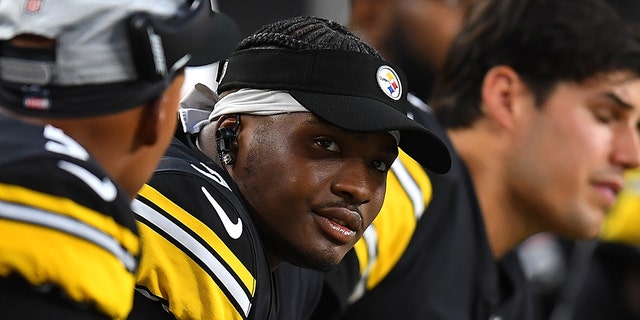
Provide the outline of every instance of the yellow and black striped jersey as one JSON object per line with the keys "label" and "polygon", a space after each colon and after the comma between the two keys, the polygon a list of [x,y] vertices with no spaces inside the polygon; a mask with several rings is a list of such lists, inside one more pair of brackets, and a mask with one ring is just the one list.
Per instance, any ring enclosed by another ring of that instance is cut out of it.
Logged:
{"label": "yellow and black striped jersey", "polygon": [[[143,250],[137,283],[138,291],[150,299],[159,301],[156,306],[163,305],[176,319],[269,319],[275,316],[275,296],[272,291],[272,276],[262,244],[248,213],[230,176],[196,148],[186,135],[180,139],[175,138],[159,165],[150,182],[141,189],[133,206],[139,225]],[[136,302],[131,319],[146,319],[151,310]]]}
{"label": "yellow and black striped jersey", "polygon": [[[60,300],[60,304],[68,303],[79,310],[92,310],[100,318],[124,319],[129,312],[133,303],[134,277],[140,252],[140,245],[134,217],[130,209],[130,199],[107,175],[82,146],[58,129],[51,126],[38,126],[0,115],[0,148],[4,150],[0,154],[0,280],[0,291],[7,292],[18,290],[16,286],[32,287],[43,294]],[[15,305],[4,296],[0,301],[0,311],[5,317]],[[60,318],[55,309],[41,311],[49,318]],[[20,278],[18,282],[6,280]],[[38,309],[35,300],[32,308]]]}

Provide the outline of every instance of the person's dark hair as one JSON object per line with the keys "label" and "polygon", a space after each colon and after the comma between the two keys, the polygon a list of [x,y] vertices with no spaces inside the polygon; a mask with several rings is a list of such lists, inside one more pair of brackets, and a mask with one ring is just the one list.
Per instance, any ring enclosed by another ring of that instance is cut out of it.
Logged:
{"label": "person's dark hair", "polygon": [[598,0],[478,0],[471,8],[467,22],[453,43],[449,55],[437,81],[433,98],[430,103],[440,121],[447,127],[468,127],[482,115],[480,107],[481,98],[480,91],[485,74],[490,68],[501,65],[509,66],[515,70],[534,95],[537,105],[541,106],[559,82],[582,82],[600,74],[626,70],[640,74],[640,47],[638,34],[621,20],[609,6]]}
{"label": "person's dark hair", "polygon": [[635,24],[636,26],[640,25],[640,1],[634,0],[605,0],[605,2],[611,6],[623,19],[629,23]]}
{"label": "person's dark hair", "polygon": [[328,19],[317,17],[295,17],[290,19],[285,20],[266,25],[247,38],[240,42],[236,50],[259,48],[280,48],[296,50],[315,49],[334,49],[351,51],[369,54],[379,59],[382,59],[381,55],[372,47],[354,34],[344,26]]}

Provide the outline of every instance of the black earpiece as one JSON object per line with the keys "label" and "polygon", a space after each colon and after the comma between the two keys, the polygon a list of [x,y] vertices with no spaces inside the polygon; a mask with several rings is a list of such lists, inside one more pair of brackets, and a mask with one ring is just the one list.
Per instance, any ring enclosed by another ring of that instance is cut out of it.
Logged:
{"label": "black earpiece", "polygon": [[236,136],[236,132],[234,130],[227,128],[220,128],[216,131],[217,153],[229,153],[231,150],[231,145]]}
{"label": "black earpiece", "polygon": [[231,129],[224,127],[218,128],[216,132],[216,150],[218,154],[220,161],[225,164],[228,165],[232,163],[233,159],[230,153],[232,149],[232,143],[236,140],[237,136],[238,129],[240,124],[240,114],[236,114],[236,121],[234,127]]}

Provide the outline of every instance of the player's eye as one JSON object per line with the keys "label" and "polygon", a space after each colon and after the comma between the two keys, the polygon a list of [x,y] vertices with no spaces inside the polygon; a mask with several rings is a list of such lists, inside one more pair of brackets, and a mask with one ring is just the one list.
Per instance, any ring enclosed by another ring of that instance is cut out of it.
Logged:
{"label": "player's eye", "polygon": [[613,110],[610,108],[602,107],[604,108],[598,108],[594,111],[594,115],[597,121],[604,124],[607,124],[616,119]]}
{"label": "player's eye", "polygon": [[333,140],[328,139],[324,138],[321,138],[316,140],[316,144],[325,149],[332,152],[341,152],[340,146]]}
{"label": "player's eye", "polygon": [[390,168],[390,163],[380,160],[376,160],[372,162],[373,167],[377,170],[381,172],[387,172]]}

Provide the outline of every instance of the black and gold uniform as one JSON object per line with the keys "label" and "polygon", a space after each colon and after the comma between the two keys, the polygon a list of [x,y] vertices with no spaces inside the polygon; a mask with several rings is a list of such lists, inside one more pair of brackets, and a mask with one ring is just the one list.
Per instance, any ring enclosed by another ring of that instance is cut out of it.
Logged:
{"label": "black and gold uniform", "polygon": [[33,125],[11,118],[0,116],[0,181],[0,312],[2,318],[95,319],[108,318],[123,319],[131,308],[134,284],[134,273],[137,269],[140,246],[135,221],[130,209],[130,199],[116,186],[82,146],[55,127]]}
{"label": "black and gold uniform", "polygon": [[[137,296],[131,319],[147,319],[150,313],[160,311],[160,303],[173,314],[164,313],[165,317],[181,319],[268,319],[276,314],[273,282],[267,259],[257,232],[230,176],[195,146],[189,135],[178,134],[160,163],[151,181],[142,188],[133,206],[138,221],[142,240],[143,252],[137,283],[138,293],[148,298]],[[150,303],[151,299],[159,302]]]}

